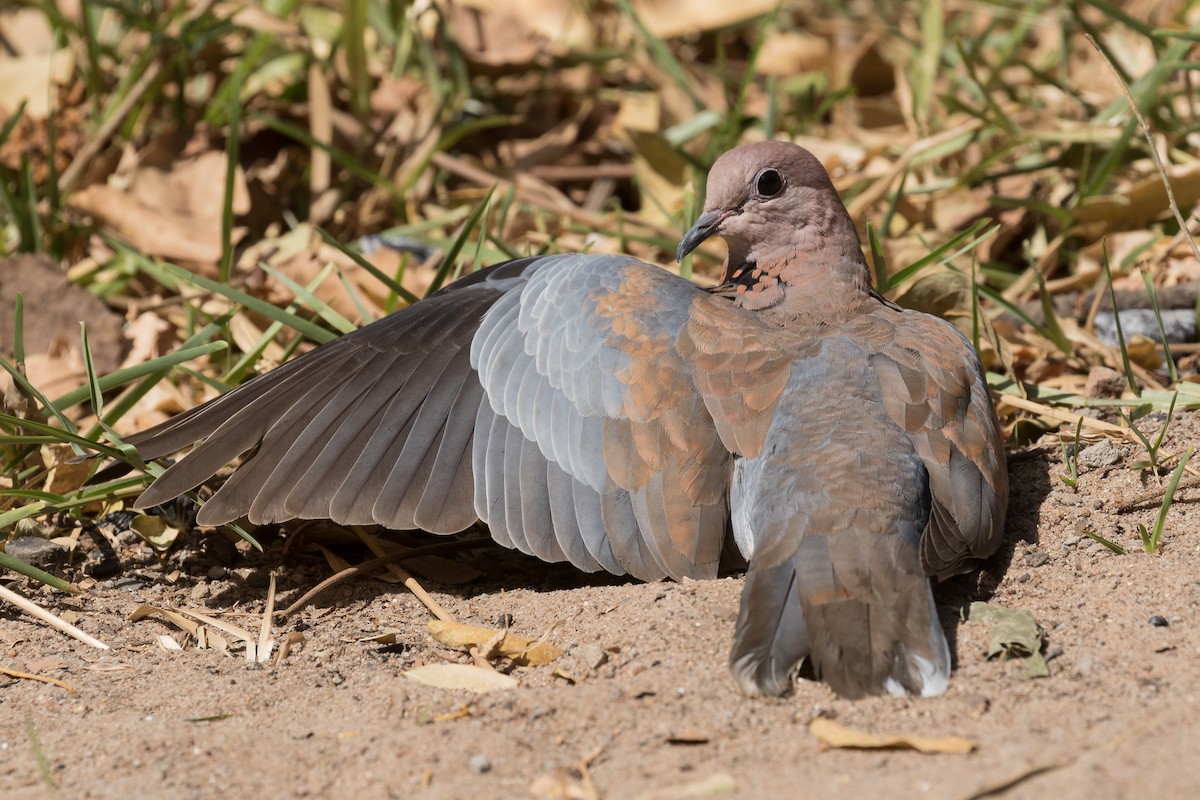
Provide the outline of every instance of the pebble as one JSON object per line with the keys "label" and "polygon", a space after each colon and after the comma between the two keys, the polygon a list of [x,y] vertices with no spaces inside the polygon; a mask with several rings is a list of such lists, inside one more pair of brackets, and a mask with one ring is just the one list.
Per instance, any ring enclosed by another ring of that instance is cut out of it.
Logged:
{"label": "pebble", "polygon": [[1149,618],[1149,622],[1152,626],[1159,627],[1167,627],[1169,624],[1166,618],[1160,615],[1154,615]]}
{"label": "pebble", "polygon": [[593,671],[604,665],[608,660],[608,655],[606,651],[598,645],[592,644],[585,644],[573,649],[574,653],[588,669]]}
{"label": "pebble", "polygon": [[62,561],[66,553],[66,547],[46,539],[36,536],[21,536],[11,540],[6,544],[4,549],[7,554],[34,566],[43,567],[51,566]]}
{"label": "pebble", "polygon": [[1078,458],[1079,465],[1085,467],[1094,469],[1117,465],[1121,460],[1123,455],[1120,449],[1109,440],[1105,439],[1098,443],[1085,448],[1080,451]]}
{"label": "pebble", "polygon": [[229,573],[228,568],[218,565],[210,568],[206,574],[209,580],[221,580],[227,578]]}
{"label": "pebble", "polygon": [[[1159,331],[1160,321],[1166,336],[1166,341],[1172,343],[1192,342],[1196,340],[1196,317],[1193,309],[1162,309],[1156,314],[1152,309],[1131,308],[1119,310],[1118,314],[1123,335],[1126,340],[1134,336],[1140,335],[1157,342],[1163,341]],[[1099,339],[1105,343],[1114,346],[1118,344],[1115,318],[1110,310],[1098,312],[1094,319],[1094,329]]]}
{"label": "pebble", "polygon": [[488,757],[480,752],[472,755],[468,758],[467,765],[468,769],[473,773],[479,775],[489,772],[492,768],[492,763]]}
{"label": "pebble", "polygon": [[1030,567],[1039,567],[1044,565],[1050,561],[1049,555],[1041,550],[1027,553],[1023,561]]}

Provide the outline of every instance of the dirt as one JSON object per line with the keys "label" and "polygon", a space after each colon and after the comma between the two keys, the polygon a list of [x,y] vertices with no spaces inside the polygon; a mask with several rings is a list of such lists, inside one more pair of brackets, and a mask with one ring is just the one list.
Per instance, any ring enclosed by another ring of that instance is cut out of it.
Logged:
{"label": "dirt", "polygon": [[[21,678],[0,682],[0,797],[109,797],[406,797],[429,798],[572,797],[635,798],[800,796],[929,798],[1012,797],[1200,797],[1200,489],[1181,489],[1169,514],[1162,553],[1144,553],[1135,525],[1154,523],[1157,498],[1125,511],[1122,506],[1159,488],[1154,476],[1128,468],[1146,454],[1139,444],[1100,442],[1082,452],[1078,492],[1061,483],[1062,458],[1056,442],[1011,454],[1012,493],[1006,547],[978,573],[940,586],[938,596],[957,661],[950,688],[943,698],[840,700],[819,684],[802,682],[784,699],[746,699],[737,693],[725,664],[743,578],[736,575],[709,582],[644,584],[585,576],[491,548],[455,557],[486,573],[464,586],[425,585],[459,621],[491,627],[508,614],[516,631],[535,638],[543,634],[568,653],[549,666],[512,668],[519,688],[481,695],[420,685],[403,674],[416,665],[468,661],[466,654],[438,644],[425,629],[430,615],[407,590],[375,579],[356,578],[326,592],[273,630],[276,639],[298,630],[306,641],[277,666],[249,666],[240,655],[195,647],[182,632],[160,619],[126,620],[142,602],[214,610],[247,627],[262,613],[267,570],[277,573],[281,607],[330,574],[324,562],[269,538],[266,555],[238,556],[219,535],[197,538],[164,563],[132,543],[121,553],[120,570],[74,598],[11,584],[56,613],[75,612],[79,626],[111,645],[109,653],[89,648],[6,606],[0,613],[0,666],[58,678],[76,691]],[[960,621],[961,610],[975,599],[1030,611],[1045,629],[1050,677],[1027,680],[1021,661],[987,660],[983,625]],[[964,736],[977,744],[969,755],[825,749],[807,730],[817,715],[866,732]],[[1162,452],[1178,452],[1200,440],[1200,417],[1186,413],[1172,423]],[[1129,549],[1120,556],[1081,534],[1087,529]],[[399,630],[395,645],[359,639],[387,629]],[[187,644],[182,652],[162,649],[161,634]],[[341,547],[347,558],[370,557]]]}

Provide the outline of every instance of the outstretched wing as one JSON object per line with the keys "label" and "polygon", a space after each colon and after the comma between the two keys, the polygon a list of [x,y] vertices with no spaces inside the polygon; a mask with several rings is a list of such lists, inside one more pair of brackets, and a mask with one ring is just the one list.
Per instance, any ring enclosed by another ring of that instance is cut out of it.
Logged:
{"label": "outstretched wing", "polygon": [[300,517],[450,532],[464,529],[479,515],[499,542],[543,558],[645,578],[715,575],[728,523],[727,495],[733,454],[754,454],[761,449],[773,408],[788,376],[790,358],[757,318],[665,271],[622,256],[574,255],[524,259],[479,272],[420,303],[321,347],[131,441],[149,459],[204,440],[148,489],[138,506],[158,504],[199,484],[240,455],[251,453],[198,515],[202,524],[219,524],[245,515],[257,523]]}

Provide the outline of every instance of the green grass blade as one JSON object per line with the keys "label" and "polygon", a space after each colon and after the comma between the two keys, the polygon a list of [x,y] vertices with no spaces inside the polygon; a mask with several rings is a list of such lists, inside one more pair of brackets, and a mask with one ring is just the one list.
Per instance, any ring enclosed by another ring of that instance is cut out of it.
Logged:
{"label": "green grass blade", "polygon": [[1107,279],[1107,287],[1123,366],[1128,386],[1133,393],[1140,396],[1140,389],[1135,381],[1118,310],[1106,238],[1102,243],[1102,263]]}
{"label": "green grass blade", "polygon": [[886,292],[895,289],[907,279],[934,262],[947,262],[976,246],[999,230],[1001,226],[997,224],[987,228],[991,223],[990,219],[985,218],[979,220],[968,229],[959,233],[924,257],[897,272],[889,277],[887,285],[879,291]]}
{"label": "green grass blade", "polygon": [[[340,314],[327,303],[319,298],[309,289],[295,281],[278,270],[264,263],[260,263],[260,268],[281,282],[301,301],[337,330],[344,334],[357,329],[355,324]],[[325,266],[318,274],[313,282],[317,287],[334,273],[335,267],[331,262]]]}
{"label": "green grass blade", "polygon": [[493,186],[464,222],[444,256],[427,294],[431,294],[440,289],[456,263],[458,256],[472,232],[478,225],[490,203],[497,187]]}
{"label": "green grass blade", "polygon": [[172,264],[164,264],[163,268],[175,277],[194,284],[226,298],[248,309],[264,315],[271,319],[281,322],[288,327],[318,343],[322,343],[332,340],[336,335],[304,318],[280,308],[268,302],[252,296],[217,281],[195,274]]}
{"label": "green grass blade", "polygon": [[[229,344],[219,341],[188,347],[182,347],[172,353],[98,377],[98,384],[102,392],[106,391],[144,377],[150,376],[184,362],[227,349]],[[90,387],[84,386],[71,391],[59,397],[52,403],[46,400],[44,408],[52,409],[64,409],[89,399]],[[5,363],[0,358],[0,367]],[[199,338],[195,335],[189,341]]]}
{"label": "green grass blade", "polygon": [[321,227],[314,227],[325,241],[365,270],[379,281],[393,293],[402,298],[410,305],[416,303],[420,299],[406,289],[396,280],[388,276],[356,251],[351,249],[339,241]]}
{"label": "green grass blade", "polygon": [[1161,540],[1165,525],[1167,514],[1173,502],[1175,492],[1189,460],[1195,449],[1190,447],[1182,456],[1167,485],[1163,499],[1151,533],[1150,542],[1151,552],[1157,552],[1161,546]]}
{"label": "green grass blade", "polygon": [[1143,272],[1142,275],[1160,336],[1160,340],[1171,383],[1178,383],[1179,377],[1175,363],[1171,354],[1162,318],[1155,287],[1153,281],[1148,272]]}

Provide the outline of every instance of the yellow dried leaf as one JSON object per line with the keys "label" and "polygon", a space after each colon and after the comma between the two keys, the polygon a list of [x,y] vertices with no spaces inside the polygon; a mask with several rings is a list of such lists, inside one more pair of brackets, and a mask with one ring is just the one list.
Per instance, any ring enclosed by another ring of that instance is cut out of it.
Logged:
{"label": "yellow dried leaf", "polygon": [[476,693],[484,693],[501,690],[514,689],[519,685],[516,679],[502,673],[464,664],[434,664],[418,667],[407,671],[403,674],[410,679],[419,683],[440,688],[464,690]]}
{"label": "yellow dried leaf", "polygon": [[179,529],[169,526],[162,517],[144,514],[139,514],[130,523],[130,529],[159,552],[164,552],[171,547],[179,535]]}
{"label": "yellow dried leaf", "polygon": [[[1156,173],[1139,180],[1134,185],[1115,194],[1086,198],[1079,204],[1074,214],[1076,222],[1083,224],[1102,223],[1106,225],[1117,225],[1127,228],[1143,226],[1169,209],[1168,198],[1160,176]],[[1167,169],[1177,204],[1183,209],[1190,208],[1200,197],[1200,163],[1180,166],[1171,166]]]}
{"label": "yellow dried leaf", "polygon": [[[540,666],[551,662],[563,654],[562,650],[546,642],[534,642],[526,638],[509,632],[499,644],[495,651],[500,655],[511,659],[519,664],[533,666]],[[428,630],[440,642],[452,647],[466,649],[489,643],[497,634],[498,630],[433,619],[428,624]]]}
{"label": "yellow dried leaf", "polygon": [[810,723],[810,733],[826,746],[837,748],[870,749],[912,749],[924,753],[969,753],[975,748],[975,742],[962,737],[952,736],[933,737],[900,735],[887,735],[873,734],[854,730],[829,719],[818,717]]}
{"label": "yellow dried leaf", "polygon": [[658,37],[667,38],[729,27],[771,12],[778,4],[778,0],[745,0],[739,3],[731,3],[724,0],[635,0],[633,6],[641,22]]}

